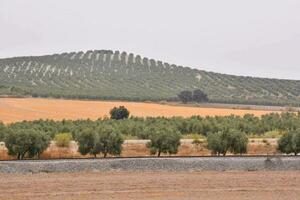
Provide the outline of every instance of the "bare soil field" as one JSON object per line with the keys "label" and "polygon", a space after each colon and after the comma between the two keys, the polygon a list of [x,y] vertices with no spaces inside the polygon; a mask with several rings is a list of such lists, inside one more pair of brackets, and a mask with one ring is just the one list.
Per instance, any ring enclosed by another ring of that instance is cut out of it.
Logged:
{"label": "bare soil field", "polygon": [[62,199],[69,200],[108,199],[119,199],[126,200],[133,199],[148,200],[163,199],[182,200],[187,199],[191,200],[196,199],[219,200],[247,200],[258,199],[271,200],[275,199],[282,200],[298,200],[300,195],[300,171],[276,172],[267,172],[263,171],[251,172],[240,171],[242,172],[140,172],[119,172],[97,173],[88,172],[76,173],[55,173],[21,174],[0,174],[0,200],[35,200],[39,199],[50,200],[58,200]]}
{"label": "bare soil field", "polygon": [[60,120],[65,119],[96,119],[102,117],[109,116],[109,110],[114,107],[122,105],[129,109],[132,116],[154,116],[152,117],[161,116],[169,117],[176,116],[189,117],[194,115],[207,116],[224,116],[233,114],[236,115],[243,115],[249,113],[258,116],[272,112],[277,112],[279,111],[261,110],[233,109],[225,108],[216,108],[181,106],[164,105],[152,103],[131,102],[113,101],[92,101],[74,100],[52,99],[30,98],[0,98],[0,122],[8,123],[25,120],[48,119]]}

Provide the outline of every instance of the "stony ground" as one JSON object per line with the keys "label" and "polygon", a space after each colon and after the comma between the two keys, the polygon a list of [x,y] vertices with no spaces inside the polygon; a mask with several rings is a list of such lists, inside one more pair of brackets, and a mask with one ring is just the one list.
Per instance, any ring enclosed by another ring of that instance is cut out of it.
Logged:
{"label": "stony ground", "polygon": [[154,171],[175,171],[179,172],[186,171],[236,171],[234,170],[243,171],[287,171],[300,170],[300,157],[276,157],[272,158],[262,157],[218,157],[182,158],[130,158],[108,159],[83,159],[61,160],[12,161],[0,161],[0,173],[34,173],[45,172],[49,173],[58,172],[85,172],[87,171],[92,172],[131,171],[137,172]]}
{"label": "stony ground", "polygon": [[37,200],[41,199],[46,200],[89,200],[118,199],[127,200],[131,199],[148,200],[164,199],[177,200],[192,200],[196,199],[215,200],[250,200],[254,199],[273,200],[298,200],[300,196],[300,171],[277,172],[273,171],[264,172],[260,171],[254,172],[247,172],[244,171],[240,172],[117,172],[97,173],[93,172],[69,173],[49,173],[27,174],[0,174],[0,200]]}

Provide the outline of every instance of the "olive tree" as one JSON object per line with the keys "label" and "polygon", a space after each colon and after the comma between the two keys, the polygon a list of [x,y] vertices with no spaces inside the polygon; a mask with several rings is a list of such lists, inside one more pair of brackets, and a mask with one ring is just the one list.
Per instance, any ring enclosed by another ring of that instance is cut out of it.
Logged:
{"label": "olive tree", "polygon": [[0,123],[0,142],[3,142],[4,141],[7,130],[7,129],[3,123],[1,121]]}
{"label": "olive tree", "polygon": [[247,152],[247,148],[248,140],[247,136],[245,133],[238,130],[232,129],[227,129],[229,130],[225,130],[214,133],[209,134],[207,138],[208,145],[208,149],[210,149],[211,150],[213,154],[225,156],[228,151],[229,151],[234,154],[240,154],[245,153]]}
{"label": "olive tree", "polygon": [[248,138],[246,134],[245,133],[238,130],[234,130],[234,129],[230,131],[229,147],[229,151],[233,153],[234,154],[240,154],[247,153]]}
{"label": "olive tree", "polygon": [[159,158],[161,154],[162,153],[175,154],[178,152],[178,148],[180,145],[181,134],[177,131],[173,129],[166,127],[157,127],[159,128],[153,130],[153,132],[150,137],[150,142],[147,143],[147,147],[150,149],[150,153],[154,155],[155,153]]}
{"label": "olive tree", "polygon": [[104,126],[98,127],[95,129],[87,129],[85,130],[79,135],[77,140],[79,145],[78,151],[82,154],[85,155],[89,154],[94,155],[94,157],[101,153],[103,154],[103,157],[105,157],[109,154],[114,155],[120,155],[122,150],[122,145],[124,141],[121,134],[116,130],[114,130],[111,126],[105,125]]}
{"label": "olive tree", "polygon": [[298,155],[296,154],[300,153],[300,129],[296,129],[298,130],[288,132],[281,137],[278,141],[278,150],[283,153],[289,154],[292,153],[295,155]]}
{"label": "olive tree", "polygon": [[98,136],[96,132],[94,130],[90,129],[87,128],[87,129],[82,130],[81,135],[80,133],[78,137],[77,135],[78,149],[78,150],[82,155],[86,155],[89,154],[94,155],[95,158],[99,153],[100,153],[96,147],[97,142],[98,138]]}
{"label": "olive tree", "polygon": [[122,145],[124,141],[119,131],[115,130],[110,126],[105,126],[100,128],[99,128],[97,132],[98,132],[98,136],[96,144],[96,148],[101,154],[102,152],[104,159],[108,154],[113,155],[120,155],[122,150]]}
{"label": "olive tree", "polygon": [[208,134],[207,139],[208,146],[207,146],[209,150],[211,150],[213,154],[218,155],[218,156],[221,155],[225,156],[229,148],[229,137],[227,133],[222,131],[220,131],[216,133],[212,133]]}
{"label": "olive tree", "polygon": [[8,150],[8,154],[10,155],[17,156],[17,159],[23,159],[26,157],[32,158],[36,156],[38,157],[40,156],[42,152],[46,150],[50,143],[51,138],[43,132],[38,130],[30,129],[14,129],[9,131],[9,135],[8,133],[5,138],[5,143]]}

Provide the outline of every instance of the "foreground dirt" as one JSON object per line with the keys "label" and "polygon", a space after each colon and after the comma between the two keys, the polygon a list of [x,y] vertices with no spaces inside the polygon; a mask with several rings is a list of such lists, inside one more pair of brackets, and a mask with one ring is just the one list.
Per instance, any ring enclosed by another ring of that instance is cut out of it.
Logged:
{"label": "foreground dirt", "polygon": [[217,108],[206,108],[192,107],[178,106],[164,105],[152,103],[120,102],[122,101],[87,101],[73,100],[51,99],[25,98],[0,98],[0,111],[1,109],[0,121],[8,123],[25,120],[46,119],[62,120],[63,119],[99,119],[97,118],[108,116],[111,108],[122,105],[129,109],[132,116],[154,116],[152,117],[161,116],[169,117],[174,116],[178,116],[187,117],[195,115],[206,116],[216,116],[214,115],[222,116],[234,114],[235,115],[243,115],[249,113],[258,116],[275,111],[233,109]]}
{"label": "foreground dirt", "polygon": [[291,171],[287,172],[183,172],[179,173],[171,172],[149,172],[145,173],[137,172],[86,173],[64,173],[42,174],[18,175],[0,174],[0,200],[21,200],[28,199],[35,200],[39,199],[50,200],[56,200],[61,199],[70,200],[101,199],[120,199],[124,200],[131,199],[149,199],[153,200],[158,199],[165,199],[180,200],[184,199],[231,200],[241,200],[260,199],[269,200],[277,199],[298,200],[300,196],[300,171]]}

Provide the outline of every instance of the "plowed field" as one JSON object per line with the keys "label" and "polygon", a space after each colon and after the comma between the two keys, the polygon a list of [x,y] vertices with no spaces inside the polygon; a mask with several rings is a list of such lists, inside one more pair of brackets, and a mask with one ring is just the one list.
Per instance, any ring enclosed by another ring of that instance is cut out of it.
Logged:
{"label": "plowed field", "polygon": [[298,200],[300,196],[300,171],[276,172],[268,172],[264,171],[250,172],[241,171],[239,172],[140,172],[120,172],[98,173],[84,172],[86,173],[59,173],[21,174],[0,174],[0,200],[36,200],[40,199],[49,200],[58,200],[62,199],[69,200],[82,200],[91,199],[95,200],[110,199],[118,199],[127,200],[131,199],[148,200],[164,199],[181,200],[194,200],[198,199],[215,200],[245,200],[256,199],[271,200],[275,199],[286,200]]}

